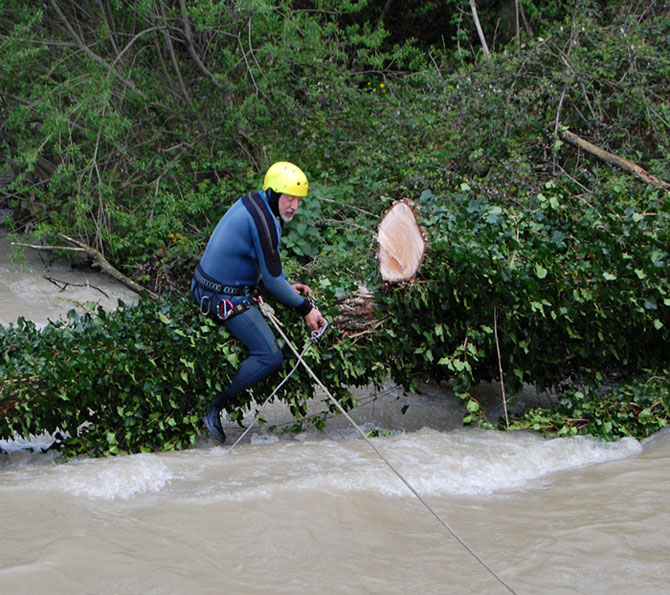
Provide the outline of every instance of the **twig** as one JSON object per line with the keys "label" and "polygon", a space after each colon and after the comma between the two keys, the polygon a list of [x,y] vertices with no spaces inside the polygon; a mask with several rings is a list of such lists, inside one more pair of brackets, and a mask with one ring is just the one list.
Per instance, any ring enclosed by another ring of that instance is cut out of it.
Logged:
{"label": "twig", "polygon": [[366,210],[356,206],[342,203],[336,200],[317,195],[315,197],[317,200],[331,203],[336,204],[343,208],[349,208],[360,212],[370,216],[376,219],[380,219],[379,215],[372,213]]}
{"label": "twig", "polygon": [[566,87],[564,87],[561,93],[556,115],[555,122],[555,134],[558,135],[560,124],[560,116],[563,103],[565,98],[566,92]]}
{"label": "twig", "polygon": [[505,391],[502,365],[497,328],[497,318],[498,310],[497,306],[494,306],[494,335],[496,344],[501,390],[504,410],[506,423],[506,427],[509,431],[509,419],[508,414],[506,393]]}
{"label": "twig", "polygon": [[73,283],[52,278],[45,275],[42,277],[57,286],[60,290],[62,292],[66,290],[68,286],[79,287],[89,287],[98,291],[102,293],[105,297],[109,299],[109,295],[105,291],[98,287],[87,282],[82,284]]}

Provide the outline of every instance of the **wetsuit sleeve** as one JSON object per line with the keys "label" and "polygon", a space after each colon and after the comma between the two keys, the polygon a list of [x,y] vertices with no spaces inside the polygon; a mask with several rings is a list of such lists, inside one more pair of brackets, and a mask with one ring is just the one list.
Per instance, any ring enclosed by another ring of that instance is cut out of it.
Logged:
{"label": "wetsuit sleeve", "polygon": [[305,316],[311,311],[312,307],[288,282],[283,271],[279,251],[279,230],[274,217],[270,212],[262,198],[258,194],[246,195],[242,200],[244,205],[251,215],[254,221],[252,236],[264,285],[269,292],[282,303],[295,309],[300,315]]}

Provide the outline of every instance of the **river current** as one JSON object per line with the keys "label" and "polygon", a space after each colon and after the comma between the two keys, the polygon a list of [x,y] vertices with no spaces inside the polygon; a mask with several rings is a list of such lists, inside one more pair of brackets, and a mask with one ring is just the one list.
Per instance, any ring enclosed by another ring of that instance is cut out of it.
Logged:
{"label": "river current", "polygon": [[[290,416],[281,405],[270,405],[266,427],[255,427],[231,453],[229,449],[241,429],[228,423],[229,443],[220,447],[204,436],[196,448],[186,451],[57,462],[52,452],[39,453],[49,437],[0,442],[7,454],[0,455],[0,524],[4,535],[0,564],[0,593],[36,594],[311,593],[373,594],[380,593],[477,594],[510,592],[495,575],[518,594],[664,594],[670,592],[670,431],[664,430],[642,443],[630,438],[607,444],[589,438],[549,439],[528,432],[506,433],[461,427],[462,407],[445,388],[426,385],[420,394],[404,395],[392,386],[377,392],[361,388],[354,420],[366,430],[377,429],[384,435],[371,440],[387,460],[421,494],[425,507],[341,415],[329,418],[325,431],[289,432]],[[8,260],[8,241],[0,236],[0,324],[11,324],[20,314],[42,324],[75,305],[100,300],[133,300],[132,294],[108,278],[47,263],[31,252],[22,264]],[[469,552],[426,508],[440,516],[474,553]],[[70,283],[63,290],[44,276]],[[315,398],[315,411],[324,405]]]}

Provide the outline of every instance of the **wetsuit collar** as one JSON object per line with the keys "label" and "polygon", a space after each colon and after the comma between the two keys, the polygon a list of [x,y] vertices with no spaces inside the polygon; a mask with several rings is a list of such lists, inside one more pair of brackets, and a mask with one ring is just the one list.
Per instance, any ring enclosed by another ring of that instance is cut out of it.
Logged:
{"label": "wetsuit collar", "polygon": [[261,192],[270,208],[270,209],[273,214],[279,221],[283,230],[284,221],[280,218],[278,203],[280,195],[271,188],[267,188],[269,190]]}

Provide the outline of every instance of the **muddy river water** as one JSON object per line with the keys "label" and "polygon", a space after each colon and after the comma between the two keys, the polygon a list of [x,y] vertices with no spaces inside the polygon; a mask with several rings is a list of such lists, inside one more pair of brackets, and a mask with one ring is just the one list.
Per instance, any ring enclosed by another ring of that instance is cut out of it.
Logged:
{"label": "muddy river water", "polygon": [[[386,436],[371,439],[389,461],[487,566],[483,565],[439,523],[341,416],[329,419],[325,431],[283,432],[256,428],[231,452],[203,437],[197,448],[177,453],[145,454],[59,464],[52,453],[38,454],[25,449],[49,443],[44,437],[0,443],[7,454],[0,455],[0,525],[3,535],[0,557],[0,592],[33,594],[260,593],[314,594],[464,593],[585,594],[665,594],[670,592],[670,432],[664,430],[642,444],[631,438],[608,444],[587,438],[547,440],[535,434],[494,432],[460,427],[461,405],[445,391],[433,385],[420,394],[403,396],[394,386],[378,392],[362,390],[354,419],[365,428],[385,430]],[[0,323],[9,325],[21,315],[43,324],[73,307],[99,301],[112,308],[118,297],[132,302],[133,294],[105,277],[44,263],[36,253],[27,253],[23,264],[8,260],[8,239],[0,236]],[[273,406],[267,416],[271,426],[288,427],[291,418],[281,406]],[[240,430],[229,424],[230,443]],[[64,289],[45,277],[69,284]]]}

